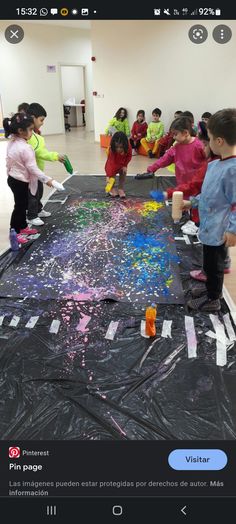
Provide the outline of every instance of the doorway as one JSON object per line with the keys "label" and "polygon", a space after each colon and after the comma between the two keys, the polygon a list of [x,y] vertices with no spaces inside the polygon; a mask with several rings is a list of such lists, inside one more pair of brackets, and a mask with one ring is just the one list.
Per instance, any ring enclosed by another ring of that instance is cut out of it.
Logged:
{"label": "doorway", "polygon": [[70,128],[81,127],[85,127],[86,123],[85,104],[85,75],[84,66],[78,65],[69,65],[61,65],[61,76],[62,92],[63,108],[65,128],[66,131],[70,131]]}

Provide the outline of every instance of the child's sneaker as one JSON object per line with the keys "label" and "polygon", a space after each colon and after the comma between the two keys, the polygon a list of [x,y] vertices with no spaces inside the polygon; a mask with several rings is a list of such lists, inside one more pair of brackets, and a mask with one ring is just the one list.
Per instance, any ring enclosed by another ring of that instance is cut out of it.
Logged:
{"label": "child's sneaker", "polygon": [[49,217],[51,216],[51,212],[46,211],[43,209],[42,208],[41,212],[38,213],[39,218],[40,217],[46,217],[44,218]]}
{"label": "child's sneaker", "polygon": [[26,244],[29,240],[25,237],[20,234],[17,234],[17,240],[19,244]]}
{"label": "child's sneaker", "polygon": [[44,225],[43,219],[42,221],[40,217],[35,217],[37,218],[30,220],[29,218],[27,221],[29,225],[39,226]]}
{"label": "child's sneaker", "polygon": [[207,278],[205,274],[202,270],[192,270],[194,271],[190,271],[190,276],[195,280],[201,281],[202,282],[206,282]]}
{"label": "child's sneaker", "polygon": [[134,149],[132,149],[132,156],[134,156],[138,155],[138,152]]}
{"label": "child's sneaker", "polygon": [[190,292],[192,296],[192,297],[196,297],[196,298],[201,296],[205,294],[206,296],[207,292],[207,289],[205,285],[206,284],[202,284],[196,287],[190,288]]}
{"label": "child's sneaker", "polygon": [[38,230],[37,229],[33,229],[32,227],[32,229],[28,227],[25,228],[20,230],[20,235],[34,235],[38,233]]}
{"label": "child's sneaker", "polygon": [[149,158],[154,158],[155,155],[152,153],[152,150],[149,150],[148,153]]}
{"label": "child's sneaker", "polygon": [[207,297],[207,295],[203,295],[197,298],[193,298],[187,302],[187,304],[190,309],[197,310],[204,312],[213,312],[220,311],[221,307],[220,300],[218,299],[212,300]]}

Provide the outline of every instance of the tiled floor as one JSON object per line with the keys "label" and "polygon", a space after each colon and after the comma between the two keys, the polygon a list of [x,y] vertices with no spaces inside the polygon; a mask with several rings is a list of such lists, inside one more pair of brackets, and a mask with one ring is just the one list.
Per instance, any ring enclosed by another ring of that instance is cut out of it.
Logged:
{"label": "tiled floor", "polygon": [[[67,154],[73,166],[74,170],[82,174],[104,173],[104,166],[106,159],[106,153],[105,149],[101,149],[99,144],[94,142],[94,137],[93,133],[87,133],[84,127],[71,130],[64,135],[57,135],[45,137],[47,148],[52,151],[57,151],[62,154]],[[0,253],[9,247],[9,242],[8,237],[9,233],[9,222],[13,204],[12,194],[7,184],[7,180],[5,162],[7,141],[0,141],[0,170],[1,174],[0,181]],[[232,270],[231,274],[225,276],[225,284],[233,300],[236,302],[236,248],[231,248]],[[63,181],[67,175],[63,165],[58,162],[54,163],[47,162],[45,173],[54,177],[59,181]],[[133,174],[146,171],[147,164],[150,164],[150,160],[142,156],[134,156],[128,168],[128,172]],[[51,190],[45,185],[44,197],[45,199]]]}

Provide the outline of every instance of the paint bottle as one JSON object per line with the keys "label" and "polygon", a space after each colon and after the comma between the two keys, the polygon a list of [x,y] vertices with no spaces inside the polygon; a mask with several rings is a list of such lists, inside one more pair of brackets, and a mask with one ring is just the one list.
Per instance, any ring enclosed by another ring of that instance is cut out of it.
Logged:
{"label": "paint bottle", "polygon": [[73,168],[68,157],[65,154],[65,158],[64,165],[66,169],[66,170],[69,174],[73,174]]}
{"label": "paint bottle", "polygon": [[17,238],[17,234],[14,228],[12,228],[11,227],[9,236],[10,244],[12,251],[18,251],[19,249],[19,244]]}
{"label": "paint bottle", "polygon": [[183,192],[179,191],[175,191],[173,192],[172,201],[172,217],[174,221],[174,223],[178,223],[180,220],[182,216],[183,210],[182,208],[183,204]]}
{"label": "paint bottle", "polygon": [[155,322],[157,313],[157,309],[156,304],[152,303],[151,306],[147,307],[146,310],[145,316],[146,320],[146,324],[145,329],[146,335],[152,337],[156,335],[156,327]]}
{"label": "paint bottle", "polygon": [[109,180],[110,181],[106,184],[105,191],[106,193],[110,192],[113,187],[115,183],[115,179],[114,177],[110,177]]}

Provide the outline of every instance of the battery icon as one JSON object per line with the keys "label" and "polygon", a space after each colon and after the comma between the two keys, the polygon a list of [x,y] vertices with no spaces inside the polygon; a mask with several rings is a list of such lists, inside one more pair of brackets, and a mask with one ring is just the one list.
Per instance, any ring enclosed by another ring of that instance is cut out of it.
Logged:
{"label": "battery icon", "polygon": [[218,16],[222,15],[221,14],[221,9],[216,9],[215,11],[215,15]]}

